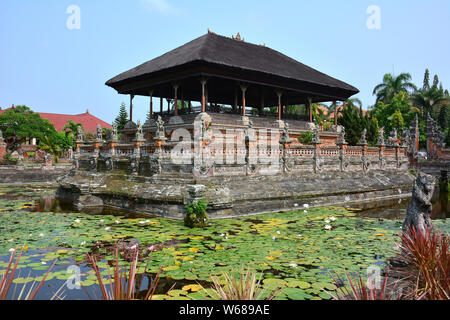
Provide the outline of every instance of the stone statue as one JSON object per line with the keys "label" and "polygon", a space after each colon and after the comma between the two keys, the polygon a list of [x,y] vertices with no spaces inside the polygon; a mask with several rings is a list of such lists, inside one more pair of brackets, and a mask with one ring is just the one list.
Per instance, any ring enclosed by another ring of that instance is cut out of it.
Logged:
{"label": "stone statue", "polygon": [[284,145],[287,144],[291,143],[291,140],[289,136],[289,124],[286,122],[285,122],[283,130],[282,137],[280,141],[280,143]]}
{"label": "stone statue", "polygon": [[144,140],[143,131],[142,124],[141,126],[141,122],[139,119],[137,122],[136,140],[136,141],[140,141]]}
{"label": "stone statue", "polygon": [[112,171],[113,169],[113,162],[111,157],[107,157],[105,160],[105,165],[106,171]]}
{"label": "stone statue", "polygon": [[162,120],[161,116],[158,116],[156,123],[157,129],[156,133],[156,137],[159,138],[165,137],[164,121]]}
{"label": "stone statue", "polygon": [[384,127],[383,127],[379,129],[379,135],[377,143],[377,146],[385,146],[384,131]]}
{"label": "stone statue", "polygon": [[79,127],[78,125],[77,130],[77,142],[84,142],[83,133],[83,131],[80,125]]}
{"label": "stone statue", "polygon": [[115,123],[114,122],[112,126],[111,141],[118,141],[118,133],[117,124]]}
{"label": "stone statue", "polygon": [[314,132],[313,134],[313,138],[311,142],[313,144],[319,144],[321,143],[320,138],[319,129],[316,125],[313,131]]}
{"label": "stone statue", "polygon": [[397,129],[393,128],[391,132],[388,140],[389,142],[389,146],[399,146],[398,142],[398,138]]}
{"label": "stone statue", "polygon": [[103,134],[102,129],[100,125],[100,124],[97,125],[96,136],[96,141],[103,141]]}
{"label": "stone statue", "polygon": [[360,142],[359,144],[362,145],[366,145],[368,144],[366,138],[367,134],[367,130],[368,129],[364,128],[361,135]]}
{"label": "stone statue", "polygon": [[424,232],[428,228],[432,228],[431,214],[432,206],[431,201],[435,186],[435,179],[433,176],[420,172],[415,182],[412,194],[412,199],[407,209],[406,218],[402,227],[403,232],[409,232],[410,228],[414,227],[417,232]]}
{"label": "stone statue", "polygon": [[402,147],[407,147],[409,152],[410,153],[411,153],[412,145],[412,141],[411,137],[410,130],[405,128],[402,133]]}
{"label": "stone statue", "polygon": [[339,137],[337,143],[337,145],[346,145],[347,143],[345,139],[345,133],[346,135],[345,127],[341,126],[340,132],[339,133]]}

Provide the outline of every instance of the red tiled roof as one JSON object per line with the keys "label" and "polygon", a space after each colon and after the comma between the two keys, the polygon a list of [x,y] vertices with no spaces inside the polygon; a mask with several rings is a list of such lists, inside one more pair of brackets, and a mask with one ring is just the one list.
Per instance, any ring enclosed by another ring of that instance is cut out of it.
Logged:
{"label": "red tiled roof", "polygon": [[[102,128],[106,128],[111,129],[112,127],[111,125],[89,113],[87,110],[86,113],[76,115],[72,115],[49,113],[45,113],[37,112],[42,118],[47,119],[52,123],[57,131],[63,131],[64,126],[68,125],[68,120],[74,121],[72,122],[77,123],[82,124],[85,131],[95,132],[98,124],[100,124]],[[1,114],[8,109],[4,110],[0,110],[0,114]]]}

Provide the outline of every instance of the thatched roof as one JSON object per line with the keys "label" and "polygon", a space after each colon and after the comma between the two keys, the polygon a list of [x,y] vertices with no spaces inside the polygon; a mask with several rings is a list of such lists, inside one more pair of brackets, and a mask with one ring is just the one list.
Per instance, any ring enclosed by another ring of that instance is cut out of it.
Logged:
{"label": "thatched roof", "polygon": [[[113,87],[121,93],[128,93],[148,95],[143,89],[147,90],[152,87],[156,87],[164,82],[168,82],[199,75],[207,75],[211,77],[255,83],[268,87],[277,86],[282,89],[286,89],[296,91],[300,94],[311,96],[316,100],[344,100],[359,92],[355,87],[325,74],[303,64],[277,51],[261,45],[252,44],[241,40],[233,39],[211,33],[208,33],[196,39],[161,56],[138,66],[115,77],[106,82],[106,85]],[[161,96],[163,96],[164,89],[161,88]]]}

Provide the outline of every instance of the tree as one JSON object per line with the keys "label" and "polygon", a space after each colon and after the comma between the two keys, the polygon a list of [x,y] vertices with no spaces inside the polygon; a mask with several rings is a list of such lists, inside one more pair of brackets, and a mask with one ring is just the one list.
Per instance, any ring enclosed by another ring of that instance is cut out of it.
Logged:
{"label": "tree", "polygon": [[428,69],[425,70],[423,85],[423,89],[428,90],[430,87],[430,74]]}
{"label": "tree", "polygon": [[380,101],[386,104],[390,103],[396,94],[403,92],[409,93],[410,90],[417,90],[416,86],[411,82],[411,75],[408,73],[402,73],[398,76],[394,76],[388,73],[383,76],[383,82],[375,87],[373,91],[373,95],[376,95],[376,103],[380,102]]}
{"label": "tree", "polygon": [[448,97],[445,96],[444,92],[440,91],[438,88],[433,86],[429,89],[421,89],[414,92],[413,97],[413,102],[415,106],[421,109],[424,120],[429,113],[434,115],[437,108],[443,106],[448,106],[450,101]]}
{"label": "tree", "polygon": [[439,84],[439,79],[438,75],[435,75],[433,81],[433,86],[431,86],[437,89]]}
{"label": "tree", "polygon": [[405,124],[404,119],[400,110],[396,110],[392,116],[390,118],[392,122],[392,126],[398,131],[396,132],[401,132]]}
{"label": "tree", "polygon": [[45,140],[58,134],[53,125],[47,119],[43,119],[38,113],[35,113],[26,106],[17,106],[7,110],[2,114],[0,116],[0,130],[2,130],[4,137],[8,144],[8,151],[11,152],[18,151],[19,155],[23,153],[21,146],[30,139],[35,138],[39,141]]}
{"label": "tree", "polygon": [[120,107],[119,115],[116,117],[115,121],[114,121],[117,126],[118,131],[119,130],[123,130],[125,126],[129,120],[128,118],[128,114],[126,110],[126,106],[125,103],[122,103]]}
{"label": "tree", "polygon": [[442,129],[444,131],[448,128],[450,127],[449,123],[450,119],[450,115],[448,110],[448,106],[442,106],[440,109],[440,110],[437,121],[439,125]]}
{"label": "tree", "polygon": [[[357,145],[360,140],[362,132],[365,127],[364,119],[362,109],[362,102],[358,99],[349,99],[344,103],[342,111],[342,116],[338,120],[338,124],[344,126],[346,130],[346,141],[351,145]],[[359,107],[356,106],[358,103]]]}
{"label": "tree", "polygon": [[53,155],[56,163],[58,162],[63,150],[68,150],[71,146],[71,142],[64,132],[56,132],[56,134],[49,135],[45,135],[40,141],[37,148]]}
{"label": "tree", "polygon": [[81,123],[76,123],[70,120],[68,120],[66,126],[64,126],[63,131],[68,139],[69,139],[71,143],[71,147],[74,151],[75,147],[75,144],[78,138],[78,129],[79,125],[83,130],[83,127]]}

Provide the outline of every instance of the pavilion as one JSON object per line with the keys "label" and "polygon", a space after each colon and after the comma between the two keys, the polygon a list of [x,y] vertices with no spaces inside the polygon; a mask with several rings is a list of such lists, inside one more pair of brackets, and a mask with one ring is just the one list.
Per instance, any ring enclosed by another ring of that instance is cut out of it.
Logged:
{"label": "pavilion", "polygon": [[[348,146],[343,128],[336,125],[331,131],[322,131],[313,122],[312,103],[344,101],[358,92],[356,88],[307,66],[265,46],[247,43],[238,36],[230,38],[208,33],[176,49],[121,74],[105,83],[119,92],[130,96],[130,120],[121,132],[120,139],[115,127],[107,142],[100,137],[92,143],[85,143],[82,138],[77,141],[77,151],[74,157],[75,171],[60,182],[58,197],[83,204],[90,199],[107,206],[178,219],[184,219],[186,204],[203,199],[207,201],[209,218],[220,218],[260,213],[269,211],[296,210],[300,201],[313,205],[334,205],[355,201],[407,195],[414,179],[408,172],[408,155],[403,144],[387,145],[382,138],[376,147],[369,147],[364,130],[358,146]],[[143,124],[133,122],[133,97],[149,96],[149,119]],[[300,114],[289,113],[292,105],[306,106]],[[313,131],[310,143],[298,138],[306,131]],[[157,111],[153,105],[153,98],[160,98],[160,107]],[[169,110],[163,110],[163,100],[168,100]],[[191,101],[201,102],[199,106],[193,106]]]}
{"label": "pavilion", "polygon": [[[218,35],[208,30],[208,33],[159,57],[144,63],[109,80],[105,84],[115,89],[118,93],[130,95],[130,114],[131,128],[135,127],[133,123],[133,97],[138,96],[148,96],[150,118],[154,118],[157,114],[167,117],[202,112],[218,112],[217,104],[228,105],[232,107],[219,112],[245,117],[250,114],[249,107],[253,108],[253,117],[268,117],[265,108],[271,107],[277,111],[276,120],[287,119],[313,121],[312,103],[344,101],[360,91],[354,87],[305,65],[279,52],[262,45],[257,45],[246,42],[240,38],[239,33],[236,37],[230,38]],[[306,120],[299,115],[289,116],[286,105],[305,105],[308,113]],[[159,112],[152,106],[155,97],[161,98]],[[201,110],[192,108],[191,101],[201,101]],[[164,98],[172,106],[169,110],[163,111]]]}

